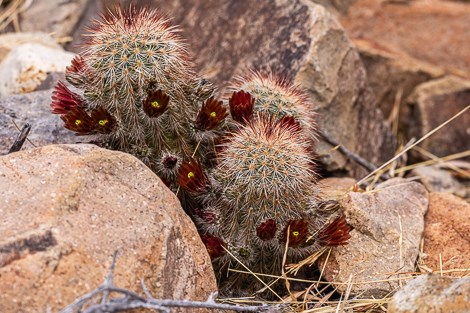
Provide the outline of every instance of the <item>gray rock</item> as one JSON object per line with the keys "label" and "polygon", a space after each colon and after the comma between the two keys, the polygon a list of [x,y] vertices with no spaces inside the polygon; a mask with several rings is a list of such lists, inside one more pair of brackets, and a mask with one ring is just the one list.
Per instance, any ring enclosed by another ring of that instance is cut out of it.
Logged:
{"label": "gray rock", "polygon": [[[400,286],[397,277],[392,273],[405,272],[413,272],[418,255],[420,242],[424,228],[424,216],[427,210],[428,202],[428,194],[425,188],[421,184],[397,178],[390,180],[377,186],[375,190],[367,192],[350,192],[339,201],[344,209],[347,221],[353,228],[348,245],[333,248],[329,257],[323,256],[320,260],[320,269],[325,265],[324,278],[334,284],[338,291],[345,292],[348,287],[347,283],[351,275],[353,284],[350,293],[364,297],[383,297],[396,290]],[[330,192],[335,195],[334,187]],[[322,193],[330,193],[327,189]],[[385,281],[374,283],[369,281]]]}
{"label": "gray rock", "polygon": [[[92,145],[50,145],[0,157],[0,289],[0,307],[2,313],[25,312],[57,312],[80,296],[98,287],[106,278],[114,251],[119,251],[114,274],[114,284],[142,294],[141,279],[154,298],[182,300],[206,300],[217,288],[209,256],[191,220],[183,211],[177,198],[162,182],[158,177],[136,158],[124,153],[102,149]],[[176,312],[187,312],[184,308]]]}
{"label": "gray rock", "polygon": [[418,176],[423,184],[429,192],[440,192],[451,193],[463,198],[470,197],[470,189],[463,184],[447,170],[441,168],[437,166],[423,166],[412,170],[410,174],[412,176]]}
{"label": "gray rock", "polygon": [[[470,99],[470,81],[459,78],[455,76],[447,76],[440,79],[430,81],[422,84],[417,87],[407,100],[407,112],[403,118],[404,127],[407,131],[408,138],[415,137],[420,138],[450,118],[469,105]],[[460,152],[465,151],[470,149],[470,111],[469,110],[457,119],[440,131],[434,134],[430,139],[423,142],[420,146],[437,156],[441,157]]]}
{"label": "gray rock", "polygon": [[71,35],[85,10],[89,0],[59,0],[55,1],[45,0],[34,0],[29,8],[20,14],[21,22],[21,29],[24,31],[40,31],[48,33],[54,33],[54,36],[59,37],[69,36]]}
{"label": "gray rock", "polygon": [[[15,123],[20,128],[26,123],[31,123],[32,129],[28,138],[35,146],[41,146],[56,143],[73,143],[81,139],[63,127],[63,123],[59,116],[51,114],[50,110],[50,106],[52,90],[46,90],[27,94],[11,96],[0,100],[0,155],[8,152],[11,146],[18,135],[20,131],[16,128]],[[33,147],[30,142],[26,141],[22,149],[28,149]]]}
{"label": "gray rock", "polygon": [[450,313],[466,313],[470,312],[470,278],[465,278],[455,279],[447,277],[442,277],[438,275],[422,275],[410,281],[400,290],[393,296],[388,308],[388,313],[439,313],[443,312]]}
{"label": "gray rock", "polygon": [[[357,52],[337,20],[324,8],[308,0],[277,0],[267,1],[247,0],[243,1],[219,0],[178,0],[174,1],[154,0],[153,4],[175,18],[174,23],[182,26],[184,37],[188,38],[189,43],[203,74],[218,85],[224,87],[237,75],[245,72],[250,69],[269,70],[301,85],[308,93],[315,109],[319,114],[318,120],[321,127],[334,140],[377,165],[390,158],[394,151],[394,140],[390,130],[386,125],[369,89],[364,68]],[[323,160],[330,171],[347,171],[356,176],[361,176],[366,172],[356,164],[351,162],[335,151]],[[320,154],[328,153],[331,146],[322,142],[317,149]]]}

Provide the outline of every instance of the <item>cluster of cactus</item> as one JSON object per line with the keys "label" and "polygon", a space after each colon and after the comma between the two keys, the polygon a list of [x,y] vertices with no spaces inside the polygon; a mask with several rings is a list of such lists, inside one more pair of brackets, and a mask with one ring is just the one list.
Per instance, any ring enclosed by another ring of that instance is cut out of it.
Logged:
{"label": "cluster of cactus", "polygon": [[[177,30],[155,11],[132,8],[111,13],[95,24],[83,50],[66,70],[66,78],[70,87],[61,82],[57,83],[52,99],[52,112],[60,115],[66,127],[80,135],[90,135],[92,141],[104,147],[131,153],[148,165],[180,198],[184,207],[194,220],[216,268],[220,273],[229,268],[243,268],[234,261],[234,257],[255,272],[279,275],[286,246],[288,260],[294,262],[315,252],[322,246],[344,244],[349,237],[349,228],[338,212],[336,203],[320,201],[312,146],[316,136],[315,116],[305,96],[298,88],[271,75],[252,73],[234,83],[226,103],[215,98],[215,88],[196,74]],[[219,277],[226,290],[243,289],[254,281],[254,277],[224,273]]]}

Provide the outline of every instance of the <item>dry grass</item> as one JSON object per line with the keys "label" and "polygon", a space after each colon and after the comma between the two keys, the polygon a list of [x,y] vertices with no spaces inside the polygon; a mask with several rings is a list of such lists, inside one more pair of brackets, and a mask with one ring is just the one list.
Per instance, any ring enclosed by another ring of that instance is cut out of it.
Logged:
{"label": "dry grass", "polygon": [[0,0],[0,33],[2,32],[11,24],[16,32],[21,31],[20,26],[19,19],[19,15],[30,7],[34,0]]}

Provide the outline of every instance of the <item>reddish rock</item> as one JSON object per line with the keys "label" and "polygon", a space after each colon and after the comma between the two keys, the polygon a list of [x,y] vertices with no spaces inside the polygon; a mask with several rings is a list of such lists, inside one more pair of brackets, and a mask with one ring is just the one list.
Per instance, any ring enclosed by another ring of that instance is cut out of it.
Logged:
{"label": "reddish rock", "polygon": [[[442,270],[463,269],[470,269],[470,204],[460,198],[450,194],[444,193],[430,193],[429,202],[429,208],[425,218],[424,243],[424,248],[425,258],[423,260],[427,267],[438,273],[440,272],[440,255],[442,260]],[[451,275],[462,275],[462,272],[455,272]]]}
{"label": "reddish rock", "polygon": [[349,7],[348,14],[342,16],[341,22],[352,39],[364,39],[378,44],[391,50],[400,51],[422,61],[442,67],[455,74],[470,77],[470,42],[468,32],[470,28],[470,5],[453,1],[428,0],[424,1],[391,1],[359,0]]}
{"label": "reddish rock", "polygon": [[109,151],[90,145],[58,145],[37,148],[0,157],[0,311],[4,313],[57,311],[102,283],[108,272],[114,251],[119,249],[114,282],[118,286],[142,293],[140,281],[144,280],[151,294],[156,298],[204,300],[217,288],[209,257],[189,217],[185,215],[175,195],[168,190],[159,178],[134,157],[120,152]]}
{"label": "reddish rock", "polygon": [[394,295],[388,307],[388,313],[466,313],[470,312],[470,278],[453,279],[448,277],[442,277],[438,275],[422,275],[410,281],[400,290]]}
{"label": "reddish rock", "polygon": [[378,104],[386,118],[390,117],[396,101],[399,101],[401,107],[403,107],[406,99],[411,94],[415,87],[424,82],[443,76],[445,72],[443,69],[415,59],[404,53],[391,50],[376,43],[356,38],[353,42],[359,51],[362,60],[367,71],[367,75],[370,85]]}
{"label": "reddish rock", "polygon": [[[414,91],[407,100],[406,112],[402,118],[403,126],[407,133],[408,139],[413,137],[420,138],[450,118],[469,105],[470,97],[470,80],[464,80],[454,76],[447,76],[442,78],[424,83],[416,87]],[[470,110],[467,110],[464,114],[420,144],[421,147],[439,157],[443,157],[455,153],[465,151],[470,149]]]}
{"label": "reddish rock", "polygon": [[[375,190],[367,192],[350,192],[340,200],[340,204],[344,210],[348,224],[352,225],[351,237],[346,245],[333,248],[329,256],[323,255],[319,261],[319,268],[325,267],[323,277],[328,281],[332,282],[339,292],[345,292],[349,287],[347,283],[351,277],[353,284],[350,293],[363,297],[383,297],[398,289],[400,285],[399,281],[390,279],[396,277],[392,273],[414,271],[424,227],[424,217],[428,203],[427,192],[421,184],[403,179],[393,179],[377,186]],[[322,192],[327,194],[336,193],[334,186],[331,191],[326,189]],[[376,283],[360,283],[380,280],[384,280]]]}

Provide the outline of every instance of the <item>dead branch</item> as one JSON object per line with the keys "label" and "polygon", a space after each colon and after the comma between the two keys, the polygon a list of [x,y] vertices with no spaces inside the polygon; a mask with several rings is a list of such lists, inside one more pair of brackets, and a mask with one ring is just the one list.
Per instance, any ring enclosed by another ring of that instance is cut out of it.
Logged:
{"label": "dead branch", "polygon": [[31,125],[28,123],[26,123],[22,128],[20,131],[20,133],[11,147],[8,153],[12,153],[15,152],[20,151],[22,147],[28,136],[31,129]]}

